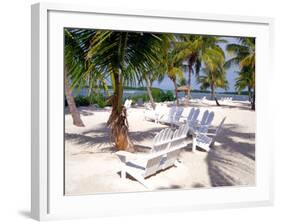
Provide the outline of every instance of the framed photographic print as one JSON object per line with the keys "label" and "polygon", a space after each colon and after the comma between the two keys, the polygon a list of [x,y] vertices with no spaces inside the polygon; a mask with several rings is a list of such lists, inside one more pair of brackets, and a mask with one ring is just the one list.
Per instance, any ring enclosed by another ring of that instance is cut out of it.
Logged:
{"label": "framed photographic print", "polygon": [[272,205],[273,197],[272,183],[273,179],[272,158],[273,148],[270,131],[270,104],[269,97],[271,82],[268,76],[272,74],[270,61],[272,46],[272,19],[240,16],[218,15],[195,13],[113,9],[96,9],[96,7],[39,3],[32,6],[32,197],[32,217],[39,220],[66,218],[107,216],[148,213],[183,211],[194,209]]}

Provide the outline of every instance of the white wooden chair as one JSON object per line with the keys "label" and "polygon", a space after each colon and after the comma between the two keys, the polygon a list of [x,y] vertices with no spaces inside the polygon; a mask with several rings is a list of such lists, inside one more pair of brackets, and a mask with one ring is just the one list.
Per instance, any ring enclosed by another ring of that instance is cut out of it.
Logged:
{"label": "white wooden chair", "polygon": [[165,105],[156,105],[155,109],[153,110],[154,109],[149,109],[145,110],[144,115],[145,120],[151,120],[156,122],[157,123],[160,117],[167,113],[168,109],[169,108]]}
{"label": "white wooden chair", "polygon": [[198,121],[191,124],[190,127],[191,134],[206,133],[207,133],[210,126],[214,118],[214,112],[210,112],[207,110],[206,110],[203,115],[201,120],[199,123]]}
{"label": "white wooden chair", "polygon": [[166,114],[165,114],[159,118],[159,122],[162,123],[168,124],[172,126],[175,125],[179,125],[179,121],[181,117],[181,115],[183,112],[184,108],[182,107],[174,107],[174,106],[170,108],[168,113]]}
{"label": "white wooden chair", "polygon": [[128,99],[126,99],[124,105],[124,106],[127,110],[131,108],[132,100]]}
{"label": "white wooden chair", "polygon": [[173,122],[173,119],[176,112],[176,108],[177,107],[173,106],[169,108],[168,107],[168,112],[164,114],[161,117],[160,116],[158,121],[161,123],[169,123],[169,124]]}
{"label": "white wooden chair", "polygon": [[182,107],[178,107],[177,106],[176,111],[173,118],[172,125],[179,125],[180,123],[180,119],[182,115],[184,108]]}
{"label": "white wooden chair", "polygon": [[187,135],[189,131],[189,127],[188,123],[186,123],[182,125],[177,129],[175,130],[172,137],[171,142],[169,146],[169,149],[173,150],[174,149],[180,149],[187,145],[185,141],[187,137]]}
{"label": "white wooden chair", "polygon": [[152,153],[144,155],[138,155],[123,151],[115,152],[121,161],[121,178],[125,178],[127,173],[138,181],[142,184],[147,188],[151,189],[152,187],[146,182],[145,178],[149,177],[159,171],[164,170],[173,166],[177,166],[177,159],[179,155],[181,148],[185,146],[185,139],[186,139],[189,127],[187,123],[178,128],[175,132],[168,128],[163,130],[155,136],[153,145],[152,149]]}
{"label": "white wooden chair", "polygon": [[181,149],[186,146],[186,141],[187,135],[189,128],[188,124],[183,124],[174,132],[169,147],[169,153],[167,153],[165,163],[163,163],[162,168],[163,169],[165,169],[174,165],[177,166],[179,154]]}
{"label": "white wooden chair", "polygon": [[151,152],[155,152],[164,150],[168,148],[173,135],[173,131],[169,128],[164,128],[166,129],[163,129],[155,136],[153,140],[153,144],[151,150]]}
{"label": "white wooden chair", "polygon": [[116,156],[117,155],[121,161],[121,178],[124,179],[126,178],[126,173],[133,177],[135,179],[147,188],[149,189],[153,189],[153,187],[147,183],[146,178],[162,170],[170,167],[175,165],[175,161],[181,149],[176,150],[167,150],[149,154],[145,156],[138,157],[134,154],[124,151],[120,151],[116,152]]}
{"label": "white wooden chair", "polygon": [[193,136],[193,142],[192,151],[194,152],[196,149],[196,147],[199,147],[207,151],[211,150],[210,149],[214,144],[218,135],[221,133],[223,125],[225,121],[226,117],[224,117],[215,132],[210,138],[211,134],[201,133],[198,134]]}
{"label": "white wooden chair", "polygon": [[200,113],[200,109],[198,107],[197,109],[193,108],[192,108],[188,116],[186,122],[190,125],[188,126],[193,127],[197,122],[198,117]]}

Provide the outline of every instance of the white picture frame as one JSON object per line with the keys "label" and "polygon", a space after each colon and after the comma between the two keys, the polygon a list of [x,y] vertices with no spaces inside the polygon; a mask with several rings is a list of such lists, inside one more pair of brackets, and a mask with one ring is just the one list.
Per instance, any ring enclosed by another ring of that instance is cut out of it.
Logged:
{"label": "white picture frame", "polygon": [[[198,209],[223,208],[269,205],[273,204],[273,145],[271,133],[267,131],[270,126],[270,101],[267,94],[261,94],[265,91],[270,92],[271,80],[265,78],[264,73],[272,74],[269,58],[272,54],[273,44],[273,19],[269,18],[208,14],[185,12],[174,12],[116,9],[98,9],[93,6],[87,6],[41,3],[32,5],[32,147],[31,151],[32,157],[31,182],[31,213],[33,218],[39,220],[107,216],[161,212],[176,212]],[[155,192],[100,194],[83,196],[64,196],[63,191],[63,133],[62,125],[63,119],[63,109],[61,100],[63,96],[62,47],[63,38],[62,33],[63,27],[75,27],[141,31],[175,32],[209,34],[232,36],[253,36],[257,38],[256,46],[257,52],[256,66],[257,106],[256,157],[256,187],[238,187],[199,189]],[[187,31],[185,27],[190,27]],[[262,86],[262,90],[258,87]]]}

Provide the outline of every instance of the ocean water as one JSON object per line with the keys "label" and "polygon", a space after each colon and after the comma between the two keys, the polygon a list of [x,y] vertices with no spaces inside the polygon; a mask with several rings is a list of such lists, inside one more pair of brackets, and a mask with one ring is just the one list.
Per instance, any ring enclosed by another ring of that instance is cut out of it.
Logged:
{"label": "ocean water", "polygon": [[[246,95],[231,94],[217,93],[217,99],[220,100],[221,98],[230,97],[233,99],[231,100],[244,101],[248,101],[248,96]],[[123,96],[125,97],[123,98],[128,98],[131,96],[141,95],[147,92],[143,90],[124,90]],[[209,93],[191,92],[191,98],[194,99],[201,99],[204,97],[206,97],[206,99],[211,99],[211,94]],[[87,94],[87,89],[85,88],[83,89],[81,89],[79,94],[78,95],[86,96]],[[179,96],[180,97],[184,97],[184,93],[180,91]],[[113,91],[109,90],[110,93],[113,93],[111,92]]]}

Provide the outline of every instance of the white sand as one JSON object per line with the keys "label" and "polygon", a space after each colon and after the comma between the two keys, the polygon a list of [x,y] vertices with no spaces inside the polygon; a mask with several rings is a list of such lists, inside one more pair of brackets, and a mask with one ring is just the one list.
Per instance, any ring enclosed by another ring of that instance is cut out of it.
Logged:
{"label": "white sand", "polygon": [[[236,102],[226,103],[220,107],[216,106],[214,102],[208,101],[203,103],[193,102],[185,109],[183,115],[187,115],[191,107],[200,107],[203,112],[206,108],[215,112],[215,116],[212,128],[216,128],[224,116],[227,117],[222,134],[218,137],[218,141],[210,152],[198,151],[195,153],[191,152],[191,139],[187,140],[187,146],[181,151],[180,158],[182,165],[176,168],[174,167],[168,169],[148,178],[147,181],[157,189],[178,188],[187,189],[197,187],[234,186],[255,185],[255,131],[256,119],[255,112],[250,110],[249,104],[241,102]],[[110,140],[110,131],[106,126],[106,122],[110,114],[110,108],[106,109],[96,109],[93,107],[79,108],[86,127],[80,128],[72,125],[72,118],[68,113],[65,117],[65,166],[65,191],[67,195],[119,192],[147,191],[142,185],[130,177],[123,181],[118,172],[120,168],[120,162],[117,156],[114,155],[115,150]],[[144,120],[144,108],[139,107],[130,109],[128,114],[130,136],[136,146],[140,149],[145,149],[151,146],[153,137],[162,129],[168,126]]]}

